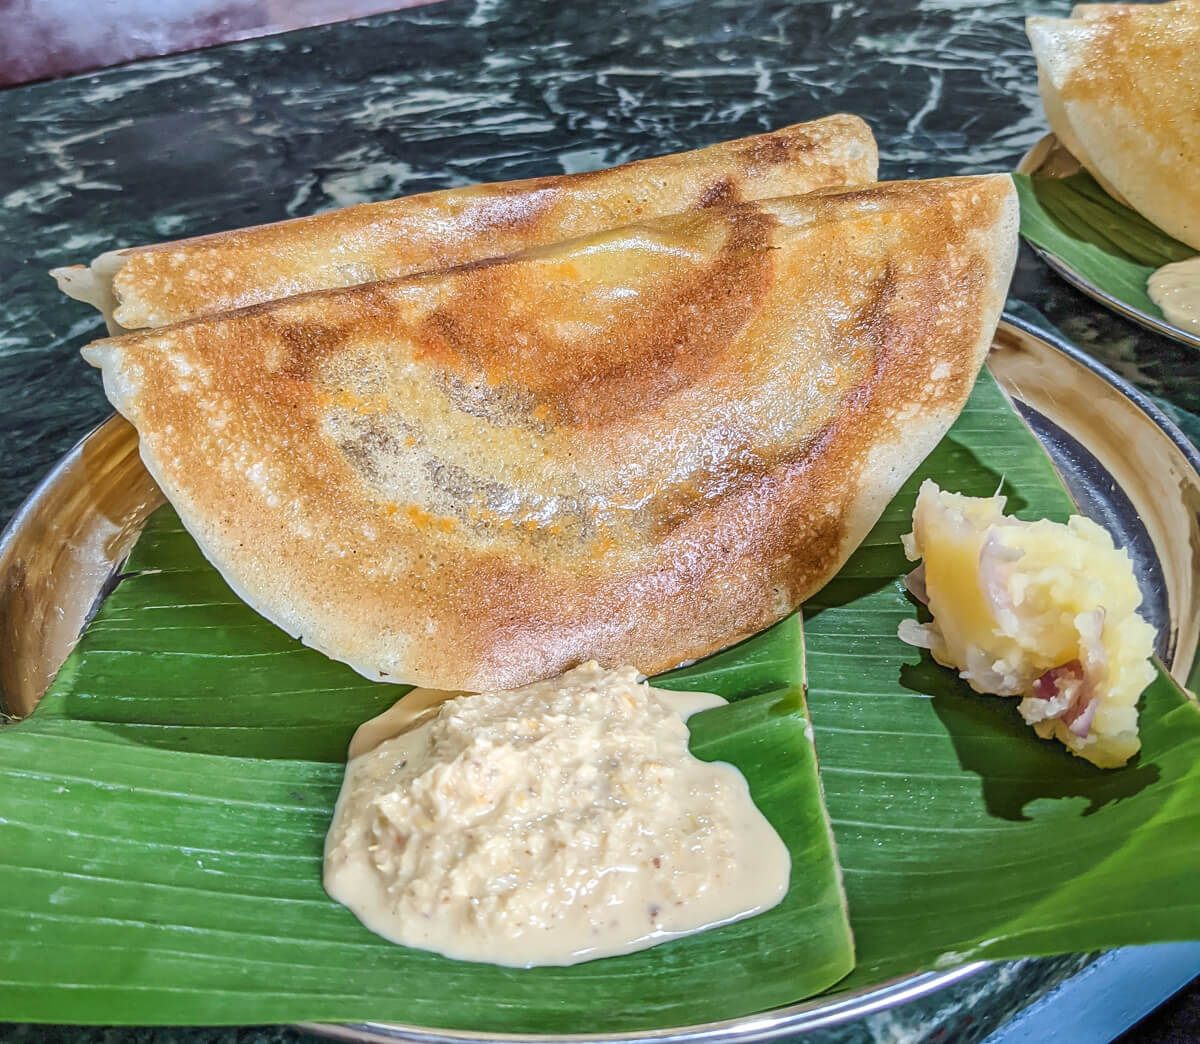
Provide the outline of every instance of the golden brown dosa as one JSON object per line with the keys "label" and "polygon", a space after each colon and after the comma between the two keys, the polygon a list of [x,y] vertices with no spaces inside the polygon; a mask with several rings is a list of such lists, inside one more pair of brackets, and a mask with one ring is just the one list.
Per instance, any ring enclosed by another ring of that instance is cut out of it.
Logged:
{"label": "golden brown dosa", "polygon": [[967,398],[1000,314],[1016,252],[1017,206],[1010,177],[995,175],[869,186],[691,212],[438,273],[295,298],[212,319],[95,342],[83,354],[102,371],[109,400],[139,429],[142,457],[200,546],[243,599],[286,631],[368,676],[441,688],[479,690],[521,685],[592,658],[653,673],[725,646],[778,620],[833,575],[907,477],[947,430]]}
{"label": "golden brown dosa", "polygon": [[1073,9],[1071,18],[1030,17],[1026,28],[1039,66],[1039,83],[1049,124],[1061,141],[1113,197],[1135,209],[1170,235],[1200,250],[1200,0],[1179,0],[1161,4],[1082,4]]}
{"label": "golden brown dosa", "polygon": [[104,312],[111,333],[163,325],[317,290],[338,288],[466,263],[656,217],[719,203],[791,195],[832,186],[866,184],[877,179],[878,154],[870,128],[857,116],[837,115],[694,151],[639,161],[600,171],[454,189],[350,207],[313,216],[191,239],[106,253],[89,265],[56,269],[52,273],[66,294],[96,305]]}

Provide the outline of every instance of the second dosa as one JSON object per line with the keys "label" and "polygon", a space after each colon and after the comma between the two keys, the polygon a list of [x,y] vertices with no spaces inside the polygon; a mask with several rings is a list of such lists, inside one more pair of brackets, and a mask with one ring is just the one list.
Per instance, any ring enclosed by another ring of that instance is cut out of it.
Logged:
{"label": "second dosa", "polygon": [[1166,233],[1200,250],[1200,36],[1200,0],[1178,0],[1160,4],[1078,4],[1069,18],[1030,17],[1026,27],[1038,63],[1039,82],[1048,121],[1060,140],[1112,196],[1141,213]]}
{"label": "second dosa", "polygon": [[85,349],[113,403],[138,429],[143,460],[202,549],[243,599],[294,636],[371,676],[439,688],[477,690],[525,684],[589,659],[656,672],[736,641],[778,620],[830,578],[964,406],[998,320],[1015,257],[1017,210],[1011,179],[995,175],[882,185],[696,211],[436,274],[301,297],[213,319],[98,342]]}
{"label": "second dosa", "polygon": [[878,153],[869,127],[855,115],[835,115],[823,119],[675,155],[652,158],[601,171],[460,188],[350,207],[309,217],[157,245],[104,253],[89,265],[57,269],[52,273],[66,294],[94,304],[104,312],[110,332],[164,325],[311,291],[350,286],[478,260],[700,206],[796,194],[826,187],[869,183],[876,179]]}

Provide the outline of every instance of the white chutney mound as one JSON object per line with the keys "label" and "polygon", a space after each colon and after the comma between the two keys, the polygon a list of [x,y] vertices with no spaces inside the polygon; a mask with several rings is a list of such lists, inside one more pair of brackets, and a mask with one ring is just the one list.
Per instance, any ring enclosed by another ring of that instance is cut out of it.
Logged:
{"label": "white chutney mound", "polygon": [[1200,255],[1158,268],[1149,278],[1147,288],[1149,296],[1160,309],[1167,321],[1182,330],[1200,335]]}
{"label": "white chutney mound", "polygon": [[396,942],[462,959],[517,966],[562,965],[632,951],[771,908],[786,894],[791,863],[786,847],[753,803],[743,776],[729,765],[702,762],[689,753],[686,713],[722,704],[720,697],[653,690],[632,667],[609,672],[590,662],[555,679],[513,690],[452,698],[404,732],[351,760],[326,844],[325,885],[331,897],[350,908],[369,929]]}

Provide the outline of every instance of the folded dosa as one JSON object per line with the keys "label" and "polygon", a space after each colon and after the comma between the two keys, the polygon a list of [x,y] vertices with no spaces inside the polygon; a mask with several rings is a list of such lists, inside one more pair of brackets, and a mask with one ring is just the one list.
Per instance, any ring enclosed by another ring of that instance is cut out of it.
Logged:
{"label": "folded dosa", "polygon": [[1018,216],[1011,178],[994,175],[879,185],[693,211],[442,272],[308,295],[205,320],[94,342],[83,355],[102,370],[107,397],[139,430],[142,458],[200,547],[243,599],[290,634],[370,677],[448,689],[478,690],[525,684],[591,658],[653,673],[725,646],[780,619],[829,579],[961,410],[998,322],[1015,257]]}
{"label": "folded dosa", "polygon": [[293,220],[180,241],[105,253],[90,264],[53,270],[63,292],[101,308],[112,332],[159,326],[312,291],[343,287],[466,263],[706,205],[797,194],[821,188],[874,182],[879,158],[870,128],[856,115],[834,116],[684,153],[639,161],[601,171],[467,187],[360,205]]}
{"label": "folded dosa", "polygon": [[1039,67],[1039,83],[1049,124],[1061,141],[1113,197],[1132,207],[1170,235],[1200,250],[1200,0],[1179,0],[1161,4],[1085,4],[1075,7],[1070,18],[1031,17],[1026,27]]}

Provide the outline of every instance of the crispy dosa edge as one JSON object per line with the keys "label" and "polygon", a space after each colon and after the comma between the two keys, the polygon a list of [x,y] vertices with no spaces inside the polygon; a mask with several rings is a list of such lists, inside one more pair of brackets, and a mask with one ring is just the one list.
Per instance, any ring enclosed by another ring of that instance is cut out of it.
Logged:
{"label": "crispy dosa edge", "polygon": [[[1183,69],[1195,61],[1194,41],[1200,41],[1200,4],[1192,3],[1129,5],[1083,4],[1075,7],[1070,18],[1030,17],[1025,26],[1039,68],[1039,87],[1049,125],[1062,142],[1112,197],[1142,214],[1172,236],[1200,250],[1200,186],[1194,174],[1200,161],[1200,115],[1186,100],[1176,113],[1167,108],[1180,82],[1195,83],[1184,74],[1164,75],[1152,90],[1142,85],[1142,74]],[[1148,42],[1159,49],[1158,60],[1150,61],[1134,49]],[[1190,33],[1191,48],[1169,38],[1174,33]]]}
{"label": "crispy dosa edge", "polygon": [[59,290],[71,298],[91,305],[99,311],[103,317],[109,334],[115,337],[130,331],[117,322],[114,315],[118,302],[113,290],[113,279],[126,261],[127,251],[111,251],[100,255],[88,265],[75,265],[53,269],[49,273],[55,280]]}
{"label": "crispy dosa edge", "polygon": [[94,304],[104,314],[110,333],[165,325],[313,291],[350,286],[478,260],[700,206],[802,193],[820,188],[871,183],[877,178],[878,152],[869,126],[856,115],[836,114],[818,120],[678,154],[650,158],[599,171],[459,188],[348,207],[311,216],[162,244],[129,248],[103,254],[89,265],[55,269],[51,272],[66,295]]}
{"label": "crispy dosa edge", "polygon": [[[835,418],[792,454],[749,471],[712,503],[700,498],[656,552],[651,567],[629,577],[539,572],[536,563],[505,561],[474,553],[456,559],[454,547],[430,533],[430,549],[443,560],[439,590],[420,594],[433,633],[398,636],[389,612],[401,609],[394,592],[373,589],[349,554],[298,563],[314,573],[300,584],[293,536],[268,517],[245,486],[217,489],[232,474],[228,462],[189,457],[181,429],[188,411],[141,394],[141,386],[179,378],[170,343],[181,336],[224,337],[226,345],[249,340],[270,321],[325,314],[352,306],[386,315],[387,283],[324,293],[162,331],[97,342],[83,354],[103,371],[106,394],[142,432],[142,458],[206,554],[243,600],[288,632],[369,677],[450,689],[476,690],[517,686],[594,657],[607,664],[633,663],[648,675],[712,652],[776,622],[829,579],[864,537],[904,480],[943,436],[964,405],[998,321],[1016,255],[1017,205],[1010,178],[993,176],[879,186],[810,197],[814,209],[832,195],[839,206],[861,204],[863,221],[889,196],[907,200],[916,221],[904,229],[908,249],[930,255],[918,285],[901,285],[888,270],[873,288],[874,304],[857,320],[876,351],[869,377],[847,397]],[[320,421],[294,408],[279,412],[287,439],[311,439]],[[888,304],[906,293],[915,309],[903,328],[894,323]],[[273,408],[264,397],[253,408]],[[493,264],[520,264],[520,256]]]}
{"label": "crispy dosa edge", "polygon": [[1039,62],[1038,73],[1038,86],[1048,124],[1058,139],[1083,167],[1088,170],[1105,191],[1117,201],[1126,206],[1131,206],[1128,202],[1105,177],[1090,156],[1076,135],[1071,125],[1061,98],[1053,82]]}

